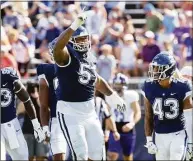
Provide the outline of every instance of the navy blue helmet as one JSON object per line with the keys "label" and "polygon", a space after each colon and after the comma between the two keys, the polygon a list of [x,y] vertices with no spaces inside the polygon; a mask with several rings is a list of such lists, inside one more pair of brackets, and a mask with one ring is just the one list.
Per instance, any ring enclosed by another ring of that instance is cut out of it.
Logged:
{"label": "navy blue helmet", "polygon": [[176,69],[176,62],[172,54],[166,51],[163,51],[161,52],[153,58],[152,62],[149,64],[149,68],[148,75],[149,73],[149,78],[154,81],[160,81],[171,77],[174,73]]}
{"label": "navy blue helmet", "polygon": [[91,47],[91,43],[89,34],[85,27],[81,26],[73,33],[73,34],[70,40],[70,42],[72,45],[74,50],[78,51],[79,52],[84,53],[88,51],[89,51],[89,50]]}

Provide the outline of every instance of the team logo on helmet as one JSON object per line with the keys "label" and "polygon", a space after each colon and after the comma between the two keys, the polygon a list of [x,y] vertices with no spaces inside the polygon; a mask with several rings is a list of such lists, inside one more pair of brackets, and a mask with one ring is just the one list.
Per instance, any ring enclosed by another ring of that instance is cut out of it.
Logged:
{"label": "team logo on helmet", "polygon": [[[86,29],[87,28],[85,28],[82,26],[80,26],[74,33],[71,38],[70,40],[70,44],[71,42],[73,46],[73,49],[79,52],[83,52],[84,53],[90,50],[91,46],[90,36],[89,35]],[[80,38],[84,38],[83,40]]]}
{"label": "team logo on helmet", "polygon": [[152,61],[149,66],[149,70],[148,72],[149,78],[153,81],[158,81],[166,79],[172,76],[174,73],[176,69],[176,62],[173,56],[168,52],[162,52],[157,55],[156,55]]}

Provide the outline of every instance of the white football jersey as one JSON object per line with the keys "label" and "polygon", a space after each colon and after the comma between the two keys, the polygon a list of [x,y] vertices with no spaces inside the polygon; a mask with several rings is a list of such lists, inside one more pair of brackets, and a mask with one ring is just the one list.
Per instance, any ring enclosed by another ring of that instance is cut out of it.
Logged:
{"label": "white football jersey", "polygon": [[126,111],[124,112],[120,112],[115,108],[117,107],[111,107],[111,113],[116,123],[117,122],[132,122],[133,120],[134,113],[131,107],[131,103],[138,101],[139,101],[139,95],[136,91],[132,90],[124,90],[124,93],[122,97],[126,104]]}

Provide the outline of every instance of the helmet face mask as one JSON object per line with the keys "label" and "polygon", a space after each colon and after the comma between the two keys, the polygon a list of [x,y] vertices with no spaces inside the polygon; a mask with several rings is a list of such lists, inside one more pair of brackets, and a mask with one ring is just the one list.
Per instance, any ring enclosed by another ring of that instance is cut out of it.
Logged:
{"label": "helmet face mask", "polygon": [[91,43],[90,36],[85,27],[81,26],[73,33],[73,35],[71,37],[69,42],[71,43],[74,50],[78,52],[83,53],[83,54],[87,52],[91,49]]}
{"label": "helmet face mask", "polygon": [[71,44],[72,42],[73,48],[74,50],[79,52],[84,53],[90,50],[91,46],[90,38],[89,35],[83,35],[85,36],[80,36],[72,37],[70,40]]}
{"label": "helmet face mask", "polygon": [[173,57],[174,56],[163,54],[158,54],[149,65],[149,69],[148,74],[150,80],[154,81],[158,81],[158,82],[169,78],[173,75],[176,69],[176,63]]}
{"label": "helmet face mask", "polygon": [[165,73],[168,69],[170,67],[167,65],[156,65],[152,63],[150,63],[149,68],[148,74],[150,79],[154,81],[160,80],[164,80],[164,79],[168,78]]}

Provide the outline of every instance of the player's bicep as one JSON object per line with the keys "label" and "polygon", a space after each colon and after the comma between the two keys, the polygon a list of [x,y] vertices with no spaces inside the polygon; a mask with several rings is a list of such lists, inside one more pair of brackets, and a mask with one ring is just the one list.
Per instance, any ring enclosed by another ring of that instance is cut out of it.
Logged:
{"label": "player's bicep", "polygon": [[62,66],[66,66],[70,63],[71,59],[70,55],[68,51],[67,47],[62,48],[64,49],[60,49],[54,48],[53,55],[55,61],[57,65]]}
{"label": "player's bicep", "polygon": [[183,102],[183,109],[186,110],[184,109],[189,109],[193,108],[192,98],[193,97],[190,96],[186,97],[186,98]]}
{"label": "player's bicep", "polygon": [[14,91],[17,96],[23,103],[27,102],[30,98],[29,95],[24,86],[21,82],[20,80],[16,81],[14,83]]}
{"label": "player's bicep", "polygon": [[40,78],[39,81],[39,96],[41,107],[45,107],[48,108],[49,102],[49,89],[48,84],[46,79],[42,78]]}

